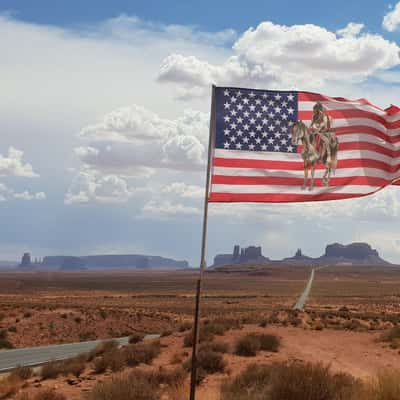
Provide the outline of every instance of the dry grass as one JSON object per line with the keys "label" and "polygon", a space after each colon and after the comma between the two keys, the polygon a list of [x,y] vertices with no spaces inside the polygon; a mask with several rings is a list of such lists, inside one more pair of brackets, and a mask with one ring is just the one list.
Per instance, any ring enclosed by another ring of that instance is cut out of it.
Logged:
{"label": "dry grass", "polygon": [[71,374],[77,377],[83,372],[86,366],[87,359],[87,355],[83,354],[72,358],[60,361],[52,361],[47,363],[43,365],[40,374],[43,379],[54,379],[61,375],[67,376],[67,375]]}
{"label": "dry grass", "polygon": [[145,335],[140,333],[133,333],[129,338],[129,343],[131,344],[135,344],[140,342],[144,340]]}
{"label": "dry grass", "polygon": [[89,400],[158,400],[160,397],[160,386],[165,385],[172,387],[178,387],[186,377],[186,373],[181,369],[169,371],[161,368],[157,371],[148,373],[144,372],[135,371],[126,376],[113,377],[110,381],[96,384],[93,390],[89,396]]}
{"label": "dry grass", "polygon": [[7,377],[0,380],[0,399],[6,399],[13,395],[14,394],[19,390],[23,383],[23,380],[15,374],[12,374],[8,376]]}
{"label": "dry grass", "polygon": [[236,341],[235,348],[235,353],[236,355],[249,357],[256,356],[258,351],[262,351],[277,352],[279,348],[280,344],[280,340],[277,336],[273,335],[263,334],[248,334],[241,337]]}
{"label": "dry grass", "polygon": [[232,380],[227,382],[221,387],[221,400],[340,400],[350,400],[354,394],[359,390],[360,383],[349,375],[343,374],[335,374],[331,373],[328,367],[318,364],[293,362],[291,363],[277,363],[267,366],[251,365],[241,374]]}
{"label": "dry grass", "polygon": [[382,334],[381,339],[381,340],[385,342],[389,342],[391,347],[396,349],[400,347],[400,326],[395,326],[384,333]]}
{"label": "dry grass", "polygon": [[145,343],[140,343],[127,346],[123,349],[124,355],[127,365],[132,366],[136,366],[142,363],[146,364],[150,364],[154,358],[160,354],[161,350],[160,342],[156,341],[157,342]]}
{"label": "dry grass", "polygon": [[17,397],[17,400],[67,400],[67,399],[63,394],[55,392],[54,390],[50,389],[46,389],[38,392],[34,395],[32,395],[26,392],[23,393]]}

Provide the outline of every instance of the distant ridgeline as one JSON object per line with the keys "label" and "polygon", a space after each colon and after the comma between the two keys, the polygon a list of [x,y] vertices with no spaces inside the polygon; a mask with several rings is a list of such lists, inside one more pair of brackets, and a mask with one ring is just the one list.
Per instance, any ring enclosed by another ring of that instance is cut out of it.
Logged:
{"label": "distant ridgeline", "polygon": [[75,256],[45,256],[42,261],[38,263],[31,263],[27,259],[26,252],[19,267],[26,268],[50,269],[73,270],[95,269],[97,268],[108,269],[106,268],[142,269],[149,268],[147,269],[164,268],[177,269],[188,268],[189,266],[188,261],[179,261],[158,256],[134,255],[98,255],[77,257]]}
{"label": "distant ridgeline", "polygon": [[285,258],[281,260],[271,260],[267,257],[263,256],[261,247],[252,246],[242,249],[236,244],[231,254],[220,254],[215,256],[213,267],[232,265],[253,264],[275,264],[280,263],[288,265],[313,265],[317,266],[330,265],[391,265],[390,263],[382,259],[377,251],[373,249],[368,243],[353,243],[346,245],[335,243],[326,246],[325,252],[322,256],[315,258],[309,257],[303,254],[299,248],[293,257]]}

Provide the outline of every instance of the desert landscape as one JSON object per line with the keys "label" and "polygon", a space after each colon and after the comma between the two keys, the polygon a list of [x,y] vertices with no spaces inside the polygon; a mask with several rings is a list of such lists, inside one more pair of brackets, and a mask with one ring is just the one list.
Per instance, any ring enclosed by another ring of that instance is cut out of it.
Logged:
{"label": "desert landscape", "polygon": [[[318,269],[309,299],[303,311],[291,309],[304,289],[311,271],[311,266],[243,265],[217,268],[205,273],[203,293],[199,380],[197,398],[201,400],[258,399],[267,390],[254,386],[257,379],[253,376],[248,388],[244,382],[256,363],[260,374],[269,374],[271,370],[282,369],[281,374],[308,374],[312,371],[329,386],[330,381],[345,377],[344,389],[334,389],[335,395],[346,389],[345,397],[320,397],[329,399],[364,398],[390,399],[395,397],[366,397],[380,379],[398,382],[400,363],[400,270],[394,266],[335,266]],[[138,392],[136,399],[187,399],[188,393],[195,283],[199,272],[195,270],[42,272],[9,270],[1,272],[0,289],[0,343],[3,349],[20,348],[100,339],[104,341],[94,351],[63,361],[55,361],[36,368],[18,368],[5,374],[0,382],[0,397],[20,400],[41,399],[48,393],[58,399],[97,399],[120,398],[112,390],[132,390],[130,385],[124,389],[124,384],[135,381]],[[131,344],[122,347],[111,339],[129,335]],[[160,334],[160,339],[143,340],[144,334]]]}

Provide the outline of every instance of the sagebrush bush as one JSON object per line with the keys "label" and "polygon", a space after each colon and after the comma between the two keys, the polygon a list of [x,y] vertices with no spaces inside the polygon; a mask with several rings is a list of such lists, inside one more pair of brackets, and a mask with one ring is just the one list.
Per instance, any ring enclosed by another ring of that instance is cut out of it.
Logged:
{"label": "sagebrush bush", "polygon": [[132,373],[124,377],[114,377],[109,381],[96,384],[89,396],[88,400],[158,400],[157,388],[153,382],[144,374],[138,373]]}
{"label": "sagebrush bush", "polygon": [[106,340],[108,341],[104,341],[97,345],[94,349],[89,352],[87,357],[88,361],[92,361],[94,358],[103,354],[106,352],[113,351],[118,349],[120,345],[119,344],[116,340]]}
{"label": "sagebrush bush", "polygon": [[385,342],[389,342],[390,343],[392,347],[396,348],[400,347],[400,326],[394,326],[394,327],[385,332],[381,335],[381,340]]}
{"label": "sagebrush bush", "polygon": [[141,363],[150,364],[154,358],[158,356],[161,351],[161,347],[159,342],[145,343],[139,343],[131,345],[126,346],[123,350],[125,358],[127,365],[131,366],[135,366],[141,364]]}
{"label": "sagebrush bush", "polygon": [[235,347],[235,354],[242,356],[251,357],[256,355],[258,351],[262,351],[277,352],[279,348],[280,344],[280,340],[277,336],[273,335],[265,334],[249,334],[239,338],[236,342]]}
{"label": "sagebrush bush", "polygon": [[280,340],[277,336],[269,334],[260,334],[262,335],[258,335],[258,336],[260,343],[260,350],[265,351],[273,352],[277,352],[279,350],[280,344]]}
{"label": "sagebrush bush", "polygon": [[55,392],[54,390],[50,389],[46,389],[38,392],[34,395],[32,395],[28,393],[23,393],[17,397],[17,400],[67,400],[67,399],[63,394]]}
{"label": "sagebrush bush", "polygon": [[[208,350],[199,351],[197,357],[197,375],[196,380],[198,384],[209,374],[211,374],[224,371],[226,367],[226,363],[221,353],[219,353],[206,349]],[[191,371],[192,362],[191,358],[184,362],[183,366],[187,371]]]}
{"label": "sagebrush bush", "polygon": [[56,378],[60,375],[61,375],[64,369],[63,368],[63,363],[60,361],[51,361],[46,363],[42,366],[40,374],[43,379],[52,379]]}
{"label": "sagebrush bush", "polygon": [[144,340],[145,335],[140,333],[133,333],[129,338],[129,343],[131,344],[135,344],[140,342]]}
{"label": "sagebrush bush", "polygon": [[257,352],[260,350],[261,346],[259,338],[255,335],[254,334],[250,334],[241,337],[236,341],[235,346],[235,353],[236,355],[249,357],[256,356]]}
{"label": "sagebrush bush", "polygon": [[[290,362],[261,366],[259,365],[251,365],[238,376],[222,385],[221,390],[221,400],[351,400],[356,398],[360,392],[361,383],[347,374],[335,374],[331,372],[329,368],[319,363],[315,364],[310,363]],[[363,400],[371,400],[367,398]]]}
{"label": "sagebrush bush", "polygon": [[205,342],[201,343],[199,347],[199,351],[203,351],[208,350],[213,351],[219,353],[228,353],[229,351],[229,344],[224,342],[217,342],[211,341],[213,342]]}
{"label": "sagebrush bush", "polygon": [[10,375],[13,375],[18,377],[22,380],[26,380],[32,377],[33,373],[33,372],[32,368],[25,366],[17,366],[16,368],[11,371]]}
{"label": "sagebrush bush", "polygon": [[66,376],[70,374],[79,377],[86,367],[87,355],[83,354],[72,358],[60,361],[52,361],[47,363],[42,366],[41,371],[41,377],[44,379],[52,379],[56,378],[60,375]]}

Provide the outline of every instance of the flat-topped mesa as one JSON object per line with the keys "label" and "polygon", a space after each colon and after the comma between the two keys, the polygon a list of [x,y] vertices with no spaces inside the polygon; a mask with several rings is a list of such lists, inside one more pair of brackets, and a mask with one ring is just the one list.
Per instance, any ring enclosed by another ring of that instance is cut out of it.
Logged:
{"label": "flat-topped mesa", "polygon": [[236,264],[248,264],[252,263],[265,264],[270,260],[262,255],[262,250],[261,246],[249,246],[246,248],[242,248],[238,245],[235,245],[231,254],[219,254],[214,257],[214,261],[213,266],[227,265]]}
{"label": "flat-topped mesa", "polygon": [[352,243],[348,245],[344,245],[337,243],[327,245],[324,256],[328,258],[343,258],[351,260],[366,260],[370,258],[379,258],[379,253],[368,244],[359,242],[361,243]]}
{"label": "flat-topped mesa", "polygon": [[111,268],[134,269],[155,269],[159,268],[174,269],[182,269],[190,267],[187,261],[180,261],[168,258],[157,256],[153,256],[130,254],[123,255],[119,254],[113,255],[97,255],[76,257],[72,256],[45,256],[40,268],[47,269],[61,269],[65,270],[74,269],[94,269],[98,268],[105,269]]}

